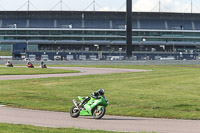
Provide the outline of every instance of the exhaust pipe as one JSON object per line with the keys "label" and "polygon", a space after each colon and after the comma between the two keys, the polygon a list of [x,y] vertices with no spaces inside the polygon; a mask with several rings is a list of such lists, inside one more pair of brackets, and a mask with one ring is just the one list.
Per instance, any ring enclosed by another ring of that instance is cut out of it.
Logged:
{"label": "exhaust pipe", "polygon": [[74,104],[78,109],[78,107],[77,103],[75,99],[72,100]]}

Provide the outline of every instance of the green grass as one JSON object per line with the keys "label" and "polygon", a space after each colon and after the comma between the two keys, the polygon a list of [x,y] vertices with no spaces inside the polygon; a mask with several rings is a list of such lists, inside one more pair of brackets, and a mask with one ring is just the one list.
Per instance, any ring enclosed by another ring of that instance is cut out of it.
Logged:
{"label": "green grass", "polygon": [[12,52],[10,51],[0,51],[0,56],[12,56]]}
{"label": "green grass", "polygon": [[[119,132],[106,131],[96,130],[87,130],[71,128],[52,128],[38,127],[34,126],[20,125],[4,124],[0,124],[0,133],[121,133]],[[147,133],[145,132],[139,132],[142,133]]]}
{"label": "green grass", "polygon": [[70,108],[73,106],[72,99],[77,97],[78,95],[83,96],[87,96],[99,88],[103,88],[107,91],[105,95],[109,101],[109,105],[107,108],[107,114],[112,115],[122,115],[129,116],[148,117],[165,118],[188,119],[200,119],[200,68],[169,66],[105,66],[103,67],[132,68],[154,70],[150,72],[145,72],[113,74],[97,75],[92,75],[72,77],[40,79],[13,81],[0,81],[0,103],[14,107],[35,109],[55,111],[65,111],[69,112]]}
{"label": "green grass", "polygon": [[49,74],[64,73],[75,73],[79,71],[69,70],[53,69],[49,69],[33,68],[17,68],[13,67],[15,68],[4,67],[0,67],[0,75],[26,75],[41,74]]}

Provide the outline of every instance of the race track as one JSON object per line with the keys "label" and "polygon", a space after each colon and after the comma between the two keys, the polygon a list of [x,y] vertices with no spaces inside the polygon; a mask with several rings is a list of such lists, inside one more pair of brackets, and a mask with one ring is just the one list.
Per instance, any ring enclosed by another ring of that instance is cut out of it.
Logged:
{"label": "race track", "polygon": [[69,114],[69,113],[58,112],[42,111],[33,110],[21,109],[10,108],[4,107],[0,107],[0,122],[6,123],[23,124],[39,126],[48,127],[73,127],[87,129],[113,130],[114,131],[130,131],[134,132],[145,131],[155,131],[158,133],[200,133],[200,121],[190,120],[176,120],[164,119],[142,118],[129,117],[115,116],[105,116],[100,120],[95,120],[91,118],[93,117],[87,117],[71,118]]}
{"label": "race track", "polygon": [[44,78],[55,77],[61,77],[74,76],[89,75],[102,74],[117,73],[121,73],[136,72],[140,72],[151,71],[149,70],[133,69],[127,69],[111,68],[94,68],[78,67],[48,67],[48,69],[58,69],[75,70],[80,71],[80,73],[73,73],[57,74],[44,74],[40,75],[42,74],[34,75],[2,75],[0,76],[0,80],[11,80],[28,79]]}
{"label": "race track", "polygon": [[[200,120],[179,120],[165,119],[143,118],[128,117],[118,116],[105,116],[100,120],[95,120],[90,117],[80,117],[75,119],[70,117],[69,113],[59,112],[44,111],[34,110],[23,109],[11,108],[0,106],[0,122],[3,123],[24,124],[31,125],[47,127],[71,127],[87,129],[96,129],[105,130],[138,132],[143,131],[154,131],[158,133],[200,133]],[[41,78],[54,77],[77,76],[95,74],[121,73],[132,72],[144,72],[149,70],[122,69],[100,68],[95,68],[73,67],[51,67],[51,69],[61,69],[78,70],[82,72],[78,73],[58,74],[31,75],[12,75],[0,76],[0,80],[13,80],[26,79]]]}

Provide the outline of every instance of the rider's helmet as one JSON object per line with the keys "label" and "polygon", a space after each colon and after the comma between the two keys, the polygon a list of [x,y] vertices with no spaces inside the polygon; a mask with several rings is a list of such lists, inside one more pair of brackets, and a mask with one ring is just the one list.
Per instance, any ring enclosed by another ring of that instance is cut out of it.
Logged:
{"label": "rider's helmet", "polygon": [[100,88],[98,91],[100,95],[104,95],[104,91],[105,93],[104,89]]}
{"label": "rider's helmet", "polygon": [[44,64],[43,60],[41,63],[42,64]]}

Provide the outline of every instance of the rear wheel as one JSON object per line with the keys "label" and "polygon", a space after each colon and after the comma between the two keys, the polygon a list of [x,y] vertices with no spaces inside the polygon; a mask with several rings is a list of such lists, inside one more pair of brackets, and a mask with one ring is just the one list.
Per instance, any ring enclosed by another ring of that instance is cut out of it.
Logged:
{"label": "rear wheel", "polygon": [[106,109],[105,107],[101,108],[101,110],[98,110],[98,106],[94,111],[93,114],[93,118],[96,119],[100,119],[105,115]]}
{"label": "rear wheel", "polygon": [[79,116],[80,112],[80,110],[75,106],[74,105],[70,111],[70,116],[74,118],[77,118]]}

